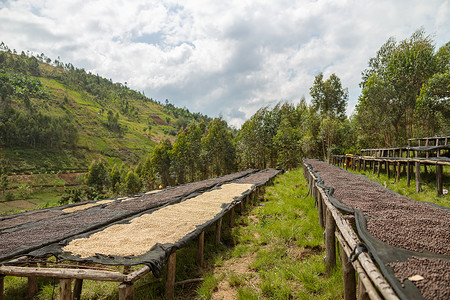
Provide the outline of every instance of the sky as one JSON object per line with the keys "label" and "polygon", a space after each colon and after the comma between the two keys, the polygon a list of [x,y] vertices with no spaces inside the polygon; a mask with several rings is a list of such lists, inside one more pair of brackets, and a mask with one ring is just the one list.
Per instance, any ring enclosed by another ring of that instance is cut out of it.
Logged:
{"label": "sky", "polygon": [[376,0],[372,1],[358,0],[280,0],[276,1],[232,0],[188,0],[184,1],[160,0],[26,0],[10,1],[0,0],[0,39],[10,48],[19,52],[28,50],[35,54],[44,53],[48,58],[60,60],[117,82],[126,83],[132,89],[144,92],[146,96],[164,103],[167,98],[174,105],[214,117],[222,116],[229,124],[238,128],[261,107],[287,101],[296,104],[303,96],[310,103],[309,90],[316,76],[322,72],[326,78],[335,73],[349,92],[347,115],[352,114],[360,92],[361,73],[368,65],[368,61],[391,36],[400,41],[408,38],[421,27],[434,39],[437,49],[450,40],[450,0]]}

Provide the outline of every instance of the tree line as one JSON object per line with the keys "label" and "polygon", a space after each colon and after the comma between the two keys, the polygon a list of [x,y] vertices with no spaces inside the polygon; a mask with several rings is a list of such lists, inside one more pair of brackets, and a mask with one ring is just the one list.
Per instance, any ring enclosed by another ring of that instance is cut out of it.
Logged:
{"label": "tree line", "polygon": [[173,144],[167,139],[162,140],[145,161],[137,166],[134,171],[120,172],[116,166],[112,166],[109,185],[103,185],[117,192],[136,192],[142,188],[151,189],[159,185],[165,186],[185,183],[248,168],[282,168],[288,170],[299,166],[303,157],[314,157],[328,160],[332,154],[356,153],[363,147],[390,147],[404,145],[408,138],[420,136],[450,135],[450,42],[435,51],[433,39],[420,29],[409,38],[398,43],[391,37],[369,61],[368,66],[362,73],[361,92],[354,115],[347,117],[345,113],[348,100],[348,92],[337,75],[332,73],[327,79],[322,73],[316,76],[310,91],[312,100],[309,105],[303,97],[297,104],[280,102],[272,108],[268,106],[260,108],[237,132],[230,128],[222,118],[213,119],[207,126],[203,123],[187,127],[179,132]]}

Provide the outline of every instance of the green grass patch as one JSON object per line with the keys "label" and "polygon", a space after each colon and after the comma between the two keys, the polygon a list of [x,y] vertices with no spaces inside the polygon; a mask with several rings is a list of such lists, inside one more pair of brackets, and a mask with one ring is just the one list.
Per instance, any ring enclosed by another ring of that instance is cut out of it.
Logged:
{"label": "green grass patch", "polygon": [[[391,165],[391,175],[389,179],[383,166],[378,178],[376,168],[374,175],[371,169],[367,168],[365,172],[364,171],[358,172],[349,168],[347,171],[357,174],[360,174],[365,176],[371,180],[379,183],[389,189],[399,194],[415,200],[434,203],[446,207],[450,207],[450,193],[439,197],[437,196],[436,177],[436,166],[427,166],[427,172],[425,172],[425,167],[421,165],[421,192],[416,192],[416,185],[414,172],[411,175],[410,184],[408,187],[406,173],[401,167],[400,181],[396,181],[396,173]],[[450,190],[450,166],[443,166],[443,189]]]}

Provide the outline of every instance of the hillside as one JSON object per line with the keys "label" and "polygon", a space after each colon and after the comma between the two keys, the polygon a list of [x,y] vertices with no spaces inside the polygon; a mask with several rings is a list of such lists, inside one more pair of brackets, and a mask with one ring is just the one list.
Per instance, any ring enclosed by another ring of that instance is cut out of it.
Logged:
{"label": "hillside", "polygon": [[142,160],[156,145],[162,138],[167,137],[173,141],[179,129],[190,123],[209,122],[209,117],[196,113],[192,113],[185,109],[177,108],[167,101],[163,104],[127,87],[126,83],[114,83],[110,80],[74,67],[71,63],[65,64],[57,60],[52,61],[43,54],[35,56],[23,52],[19,55],[2,43],[0,57],[1,108],[0,113],[0,157],[8,159],[12,173],[74,171],[85,171],[93,159],[103,157],[111,163],[121,161],[132,164]]}

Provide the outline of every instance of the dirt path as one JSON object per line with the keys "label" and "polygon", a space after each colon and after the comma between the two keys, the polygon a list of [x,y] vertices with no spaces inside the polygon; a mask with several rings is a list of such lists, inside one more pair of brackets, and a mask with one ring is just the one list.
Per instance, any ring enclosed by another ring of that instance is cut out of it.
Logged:
{"label": "dirt path", "polygon": [[256,258],[256,254],[252,254],[251,256],[246,256],[233,259],[226,261],[222,266],[215,268],[214,274],[216,278],[223,278],[219,283],[216,291],[213,292],[211,299],[216,300],[230,300],[237,299],[237,288],[240,286],[235,278],[245,278],[246,285],[252,286],[252,289],[259,290],[258,285],[259,280],[257,272],[250,267]]}

